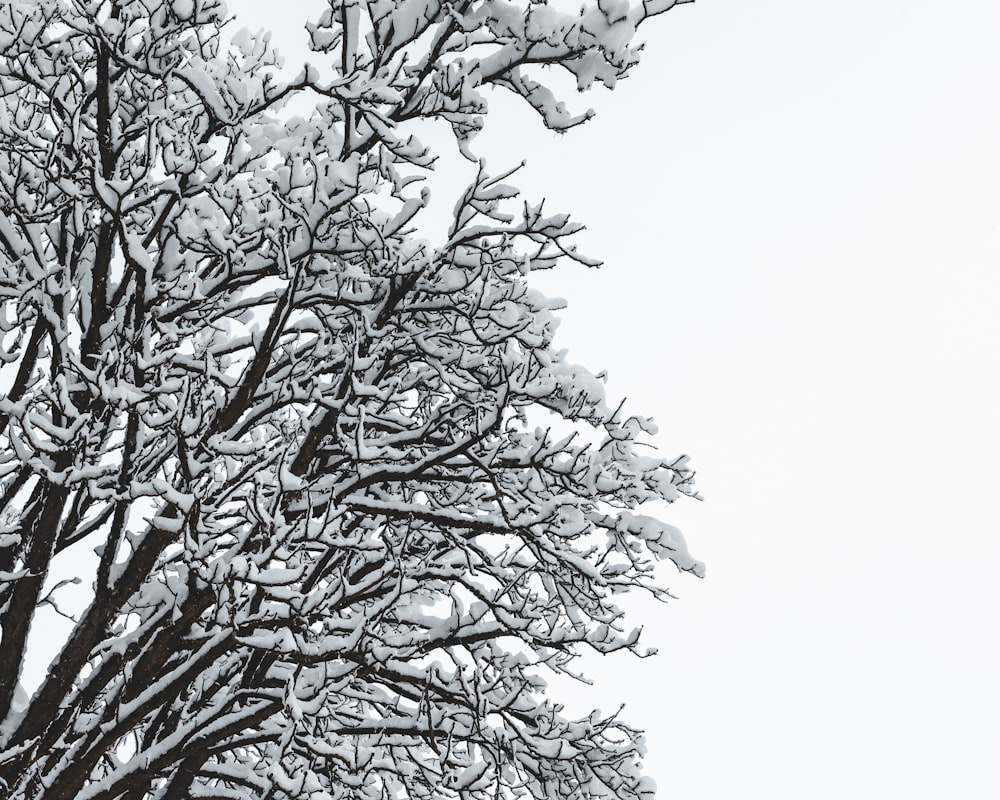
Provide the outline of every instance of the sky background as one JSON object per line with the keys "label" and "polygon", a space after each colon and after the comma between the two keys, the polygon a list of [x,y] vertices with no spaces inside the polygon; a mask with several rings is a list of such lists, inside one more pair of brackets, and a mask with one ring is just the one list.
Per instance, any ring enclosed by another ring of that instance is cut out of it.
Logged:
{"label": "sky background", "polygon": [[[536,286],[568,300],[558,341],[571,360],[610,373],[609,394],[661,423],[658,443],[667,454],[691,453],[704,501],[672,505],[666,519],[684,529],[692,553],[709,565],[705,581],[663,567],[663,580],[679,598],[666,606],[631,602],[632,619],[660,656],[642,661],[625,656],[586,661],[594,688],[559,687],[569,707],[613,709],[624,700],[627,719],[648,730],[648,768],[664,800],[860,800],[1000,797],[1000,543],[1000,415],[1000,4],[987,1],[871,0],[860,4],[820,0],[699,0],[651,21],[639,35],[649,43],[643,62],[615,91],[566,98],[580,111],[593,104],[597,118],[561,137],[544,130],[531,112],[498,95],[475,149],[496,173],[529,159],[516,183],[527,197],[588,223],[580,248],[606,262],[600,271],[572,265],[536,279]],[[317,0],[230,0],[230,8],[249,28],[270,27],[291,62],[304,47],[301,20],[324,5]],[[444,148],[433,208],[448,210],[470,174],[453,149]]]}
{"label": "sky background", "polygon": [[[572,360],[610,373],[609,394],[658,419],[663,450],[692,454],[704,502],[677,503],[668,514],[709,569],[705,581],[663,569],[663,580],[679,598],[667,606],[633,603],[633,620],[661,655],[641,662],[626,656],[586,663],[596,687],[565,694],[568,704],[611,710],[624,700],[628,718],[648,730],[648,771],[669,800],[1000,798],[1000,580],[997,503],[1000,498],[1000,271],[1000,5],[986,0],[829,2],[822,0],[699,0],[651,21],[639,35],[649,43],[642,64],[615,91],[566,98],[579,109],[594,105],[597,118],[561,137],[544,130],[530,112],[498,95],[475,149],[497,171],[529,159],[515,185],[589,225],[580,248],[606,262],[598,272],[570,265],[536,284],[568,300],[558,341]],[[270,4],[233,1],[229,7],[251,23],[276,27],[276,44],[301,47],[295,20],[317,3],[301,0]],[[454,151],[442,153],[443,182],[467,180]],[[455,198],[446,191],[433,196],[448,209]]]}

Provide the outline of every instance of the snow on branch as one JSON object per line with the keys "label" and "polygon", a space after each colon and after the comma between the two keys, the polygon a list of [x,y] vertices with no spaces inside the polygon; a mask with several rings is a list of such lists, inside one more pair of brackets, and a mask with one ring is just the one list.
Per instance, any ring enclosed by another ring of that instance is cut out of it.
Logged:
{"label": "snow on branch", "polygon": [[[581,92],[596,83],[612,87],[638,63],[637,27],[677,3],[600,0],[570,14],[553,3],[494,0],[329,0],[308,27],[311,61],[286,81],[266,37],[230,31],[222,0],[40,0],[2,4],[0,19],[0,795],[13,800],[222,798],[283,800],[513,798],[640,800],[653,792],[641,771],[643,737],[613,714],[570,718],[546,695],[545,671],[568,673],[580,652],[644,651],[611,596],[629,590],[666,598],[653,569],[659,559],[701,575],[679,531],[659,518],[666,504],[695,493],[686,460],[656,455],[651,421],[608,405],[602,381],[553,346],[556,302],[532,287],[530,272],[573,261],[596,266],[572,244],[582,225],[517,191],[514,170],[491,176],[471,148],[494,88],[512,92],[555,131],[587,121],[591,111],[571,112],[544,78],[551,69],[567,73]],[[443,122],[478,169],[438,242],[415,235],[431,195],[413,188],[432,173],[438,157],[417,138],[424,122]],[[63,614],[68,637],[31,699],[21,684],[41,610]],[[75,582],[91,589],[75,607],[64,599]]]}

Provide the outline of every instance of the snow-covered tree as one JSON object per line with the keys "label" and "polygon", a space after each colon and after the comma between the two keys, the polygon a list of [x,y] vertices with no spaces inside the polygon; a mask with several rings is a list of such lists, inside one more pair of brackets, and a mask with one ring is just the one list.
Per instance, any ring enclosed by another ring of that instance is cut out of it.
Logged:
{"label": "snow-covered tree", "polygon": [[[445,120],[467,159],[494,89],[521,97],[553,131],[581,123],[540,80],[545,68],[570,74],[579,89],[614,84],[638,62],[637,26],[683,0],[602,0],[569,13],[544,0],[329,0],[307,26],[312,63],[287,80],[265,38],[236,30],[221,0],[8,0],[0,5],[0,752],[0,796],[21,800],[167,798],[638,798],[652,791],[639,772],[642,737],[614,715],[568,718],[545,694],[544,671],[570,671],[576,653],[638,648],[611,596],[634,588],[665,597],[652,572],[658,558],[699,574],[678,532],[645,507],[694,493],[687,463],[638,447],[653,423],[607,403],[601,381],[554,350],[552,303],[530,286],[529,274],[568,258],[591,264],[567,242],[580,225],[518,198],[517,190],[479,164],[441,242],[417,237],[413,220],[430,201],[420,186],[435,162],[415,134]],[[30,698],[20,685],[35,612],[60,594],[52,585],[71,577],[93,586],[60,651]]]}

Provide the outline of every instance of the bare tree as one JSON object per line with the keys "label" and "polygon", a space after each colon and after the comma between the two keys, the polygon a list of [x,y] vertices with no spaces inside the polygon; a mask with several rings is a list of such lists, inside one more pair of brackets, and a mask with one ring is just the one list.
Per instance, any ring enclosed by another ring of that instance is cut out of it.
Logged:
{"label": "bare tree", "polygon": [[[233,31],[220,0],[11,0],[0,5],[0,386],[0,786],[4,797],[26,800],[145,798],[639,798],[652,790],[639,771],[642,737],[614,715],[566,719],[544,693],[543,668],[564,672],[584,646],[604,653],[638,646],[610,596],[637,588],[665,598],[652,573],[657,558],[700,573],[677,530],[642,511],[643,504],[694,494],[686,462],[635,449],[653,424],[607,404],[600,381],[553,349],[551,305],[526,278],[566,257],[591,264],[566,241],[581,226],[516,198],[519,192],[482,167],[456,205],[446,242],[417,238],[411,224],[429,198],[413,186],[433,168],[433,157],[413,134],[417,121],[446,120],[465,155],[487,111],[483,91],[499,86],[522,98],[556,131],[581,123],[531,74],[546,66],[572,74],[580,89],[613,84],[636,64],[635,28],[681,0],[604,0],[571,14],[542,2],[508,4],[497,0],[332,0],[308,28],[315,64],[282,81],[266,38]],[[60,575],[92,583],[91,599],[29,702],[18,690],[33,618]],[[81,547],[98,553],[93,574],[78,575],[72,560]],[[292,97],[311,106],[307,119],[286,110]]]}

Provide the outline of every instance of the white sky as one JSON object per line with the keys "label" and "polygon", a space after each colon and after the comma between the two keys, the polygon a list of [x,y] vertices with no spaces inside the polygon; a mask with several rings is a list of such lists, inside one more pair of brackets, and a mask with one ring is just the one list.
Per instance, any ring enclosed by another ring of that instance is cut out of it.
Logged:
{"label": "white sky", "polygon": [[[662,654],[640,663],[622,656],[589,666],[599,684],[572,700],[610,710],[621,700],[649,736],[648,770],[670,800],[800,800],[1000,796],[1000,644],[998,638],[1000,551],[994,486],[1000,486],[1000,314],[1000,5],[986,1],[870,0],[862,4],[809,0],[699,0],[648,24],[646,60],[613,94],[568,98],[580,108],[595,104],[598,118],[560,138],[543,130],[530,113],[498,98],[476,148],[497,172],[528,156],[529,166],[516,185],[589,224],[585,250],[607,262],[601,272],[568,267],[541,285],[569,300],[560,337],[573,360],[611,372],[610,390],[660,421],[663,448],[693,455],[705,501],[672,508],[696,556],[708,562],[707,580],[663,574],[680,599],[666,607],[640,606],[634,619]],[[257,0],[232,1],[231,9],[260,25],[282,24],[275,42],[293,44],[299,10],[317,7],[311,0],[285,0],[279,20]]]}
{"label": "white sky", "polygon": [[[583,249],[607,262],[600,272],[569,266],[540,285],[570,301],[560,335],[573,360],[611,373],[610,393],[629,396],[632,409],[658,418],[664,450],[692,454],[706,502],[675,505],[668,520],[683,527],[694,555],[708,563],[707,580],[662,573],[680,599],[666,607],[639,606],[633,619],[661,656],[640,662],[622,656],[589,666],[599,685],[572,700],[609,710],[626,700],[628,719],[648,729],[648,770],[669,800],[860,800],[1000,797],[1000,600],[997,489],[1000,484],[1000,313],[1000,4],[983,0],[869,0],[860,4],[805,0],[698,0],[648,24],[646,60],[614,93],[568,98],[579,108],[596,105],[598,118],[561,138],[544,131],[530,113],[501,102],[476,147],[497,171],[528,157],[530,166],[518,182],[528,196],[588,223]],[[279,26],[275,42],[293,47],[303,14],[322,5],[316,0],[229,0],[230,9],[251,26]]]}
{"label": "white sky", "polygon": [[590,251],[607,260],[603,272],[556,276],[549,285],[571,301],[561,333],[575,360],[612,371],[612,387],[661,420],[663,446],[692,453],[706,502],[675,511],[696,556],[708,562],[707,580],[671,579],[681,601],[646,613],[646,640],[663,654],[633,669],[620,659],[603,670],[601,703],[621,695],[649,734],[649,770],[665,799],[1000,798],[997,493],[1000,484],[998,402],[1000,207],[1000,6],[985,2],[834,2],[706,0],[671,12],[647,31],[648,56],[633,78],[600,103],[593,124],[549,145],[532,162],[552,203],[590,223]]}

